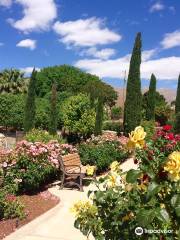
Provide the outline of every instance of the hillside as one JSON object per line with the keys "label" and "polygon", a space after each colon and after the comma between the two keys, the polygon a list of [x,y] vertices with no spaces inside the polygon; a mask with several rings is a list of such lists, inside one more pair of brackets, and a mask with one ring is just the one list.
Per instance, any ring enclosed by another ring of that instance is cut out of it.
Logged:
{"label": "hillside", "polygon": [[[176,91],[175,89],[165,89],[162,88],[157,90],[162,94],[163,94],[166,99],[168,103],[171,103],[174,99],[175,101]],[[115,88],[115,89],[118,93],[118,99],[117,104],[121,106],[123,106],[123,88]],[[147,90],[148,89],[143,89],[143,92],[146,92]],[[124,90],[124,100],[125,98],[126,93]]]}

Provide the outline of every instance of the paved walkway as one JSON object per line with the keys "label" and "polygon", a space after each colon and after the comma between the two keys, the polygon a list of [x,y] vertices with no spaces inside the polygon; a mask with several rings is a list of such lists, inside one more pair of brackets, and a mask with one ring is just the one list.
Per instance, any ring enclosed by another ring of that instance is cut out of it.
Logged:
{"label": "paved walkway", "polygon": [[[48,189],[51,193],[59,197],[61,201],[56,207],[52,209],[47,212],[21,228],[4,239],[7,240],[86,240],[87,238],[83,236],[79,230],[75,229],[73,225],[74,223],[74,218],[72,214],[69,209],[72,207],[73,203],[79,200],[87,199],[87,192],[92,186],[90,185],[89,187],[85,187],[83,193],[76,190],[59,190],[58,186]],[[138,167],[134,164],[132,159],[130,159],[121,165],[124,172],[132,168]],[[91,240],[95,239],[92,237],[90,237]]]}

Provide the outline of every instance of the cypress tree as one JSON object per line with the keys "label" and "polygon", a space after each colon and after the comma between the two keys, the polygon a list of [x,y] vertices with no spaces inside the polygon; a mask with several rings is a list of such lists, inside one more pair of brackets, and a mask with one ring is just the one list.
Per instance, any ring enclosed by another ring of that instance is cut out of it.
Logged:
{"label": "cypress tree", "polygon": [[55,83],[54,82],[52,86],[51,101],[50,114],[49,129],[49,133],[53,135],[56,135],[57,133],[57,88]]}
{"label": "cypress tree", "polygon": [[32,74],[31,75],[31,76],[28,88],[27,96],[26,101],[25,108],[24,125],[24,131],[27,132],[31,130],[34,127],[35,123],[35,116],[36,110],[35,101],[36,93],[35,89],[36,85],[36,76],[37,72],[34,67]]}
{"label": "cypress tree", "polygon": [[178,134],[180,134],[180,113],[179,111],[176,115],[175,123],[174,130],[175,128],[175,133]]}
{"label": "cypress tree", "polygon": [[141,45],[142,47],[141,38],[141,33],[138,33],[136,37],[134,46],[130,62],[130,66],[129,71],[127,83],[126,95],[126,99],[124,109],[124,131],[126,135],[133,130],[136,126],[140,125],[141,119],[142,100],[141,87],[140,73],[141,57]]}
{"label": "cypress tree", "polygon": [[175,112],[177,115],[180,111],[180,74],[179,76],[178,83],[177,92],[175,106]]}
{"label": "cypress tree", "polygon": [[96,116],[95,127],[94,133],[96,137],[97,136],[101,134],[102,134],[102,130],[103,118],[103,111],[104,105],[103,98],[101,97],[99,97],[98,100],[96,112]]}
{"label": "cypress tree", "polygon": [[152,74],[151,77],[149,88],[149,90],[147,96],[147,101],[146,114],[146,118],[149,122],[149,120],[154,120],[155,116],[155,106],[156,98],[155,100],[156,94],[156,78],[154,74]]}

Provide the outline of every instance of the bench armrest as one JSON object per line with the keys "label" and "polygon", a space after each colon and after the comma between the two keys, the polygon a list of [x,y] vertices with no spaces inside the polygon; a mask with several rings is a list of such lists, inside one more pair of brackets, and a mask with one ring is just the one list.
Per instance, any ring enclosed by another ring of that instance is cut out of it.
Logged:
{"label": "bench armrest", "polygon": [[[81,174],[81,166],[79,165],[67,165],[69,166],[64,166],[64,169],[66,174],[71,174],[69,175],[74,174]],[[67,168],[68,167],[69,168],[70,167],[74,167],[79,168],[79,172],[77,173],[68,173]]]}

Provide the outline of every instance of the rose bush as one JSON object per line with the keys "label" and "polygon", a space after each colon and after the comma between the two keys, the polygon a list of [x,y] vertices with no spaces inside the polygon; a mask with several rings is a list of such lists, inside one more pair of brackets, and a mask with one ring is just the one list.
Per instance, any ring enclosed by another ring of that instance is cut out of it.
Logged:
{"label": "rose bush", "polygon": [[56,171],[59,166],[58,160],[58,156],[76,152],[76,150],[73,146],[66,144],[60,144],[56,141],[51,141],[47,144],[39,142],[34,143],[26,141],[22,141],[17,144],[14,150],[8,151],[1,151],[0,156],[0,167],[3,171],[3,185],[9,192],[14,193],[34,191],[37,190],[44,184],[55,177],[57,171]]}
{"label": "rose bush", "polygon": [[[156,133],[150,141],[145,142],[145,133],[141,127],[136,128],[130,135],[129,141],[131,141],[131,149],[135,148],[135,163],[138,164],[138,169],[129,171],[124,173],[120,172],[117,163],[111,164],[111,170],[107,176],[99,179],[96,183],[97,189],[89,193],[89,197],[91,204],[96,210],[90,213],[84,209],[83,213],[76,208],[76,216],[75,227],[81,230],[84,235],[89,236],[91,232],[96,240],[111,239],[115,240],[124,239],[142,239],[163,240],[180,239],[180,174],[179,170],[180,158],[180,135],[174,135],[171,131],[171,126],[166,126]],[[142,227],[144,231],[143,235],[139,236],[135,234],[136,227]],[[144,229],[153,230],[150,234]]]}

